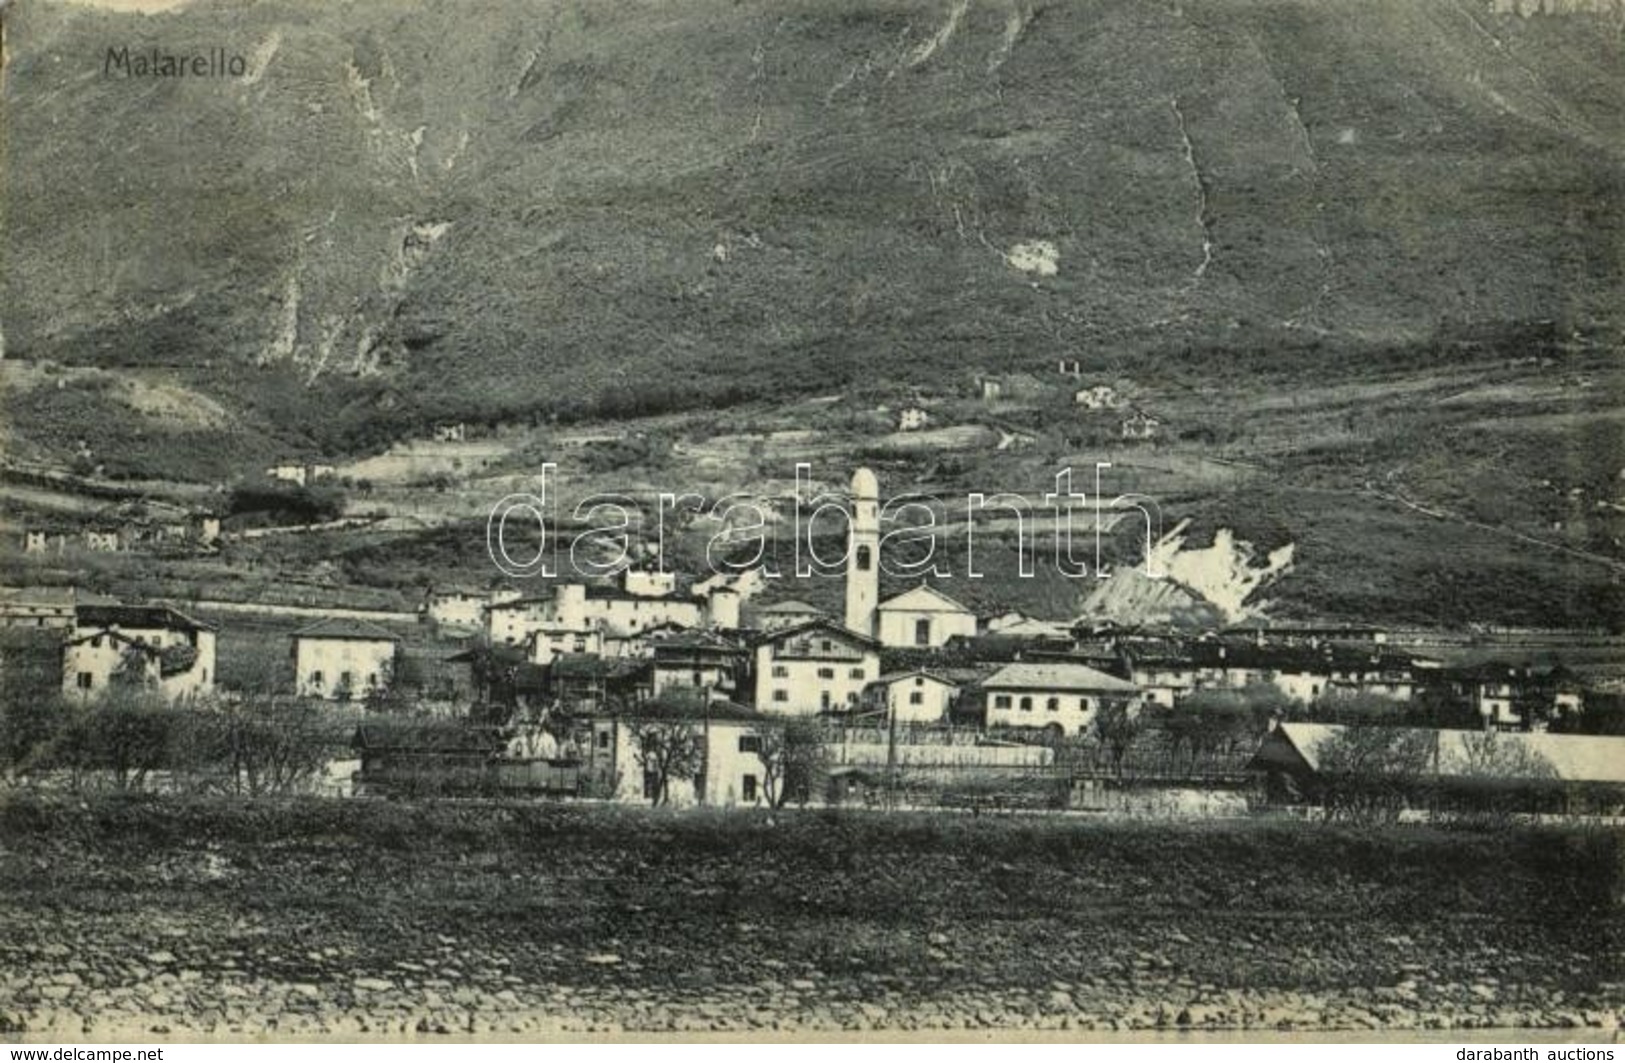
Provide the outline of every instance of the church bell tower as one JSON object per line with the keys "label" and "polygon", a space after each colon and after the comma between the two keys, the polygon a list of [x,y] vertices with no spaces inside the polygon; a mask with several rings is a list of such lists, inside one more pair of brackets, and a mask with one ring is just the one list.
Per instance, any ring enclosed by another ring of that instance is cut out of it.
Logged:
{"label": "church bell tower", "polygon": [[879,519],[878,483],[874,474],[867,468],[860,468],[854,473],[851,483],[852,508],[847,557],[845,626],[866,636],[875,637],[879,585],[878,572]]}

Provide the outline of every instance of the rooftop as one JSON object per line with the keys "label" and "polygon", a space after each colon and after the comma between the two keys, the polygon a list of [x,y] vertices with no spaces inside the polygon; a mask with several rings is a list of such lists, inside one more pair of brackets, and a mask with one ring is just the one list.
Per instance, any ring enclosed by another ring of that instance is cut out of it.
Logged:
{"label": "rooftop", "polygon": [[1138,688],[1132,683],[1081,664],[1054,662],[1015,662],[1005,666],[988,678],[983,685],[987,689],[1064,690],[1122,693],[1133,694]]}
{"label": "rooftop", "polygon": [[757,641],[757,645],[782,642],[799,635],[818,630],[826,631],[836,637],[870,647],[878,648],[881,644],[877,640],[826,618],[818,618],[762,634]]}
{"label": "rooftop", "polygon": [[75,610],[75,623],[81,627],[187,630],[194,631],[214,631],[213,626],[197,620],[167,606],[150,605],[100,604],[79,604]]}
{"label": "rooftop", "polygon": [[921,584],[891,597],[881,602],[878,607],[881,611],[888,610],[927,611],[972,614],[972,610],[943,592],[925,583]]}
{"label": "rooftop", "polygon": [[296,639],[317,639],[400,642],[400,637],[384,628],[364,620],[343,618],[324,618],[293,632],[289,637]]}

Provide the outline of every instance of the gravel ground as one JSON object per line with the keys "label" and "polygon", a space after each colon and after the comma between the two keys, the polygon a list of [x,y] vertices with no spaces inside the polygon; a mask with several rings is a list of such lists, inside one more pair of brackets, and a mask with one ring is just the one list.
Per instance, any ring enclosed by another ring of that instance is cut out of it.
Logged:
{"label": "gravel ground", "polygon": [[[1498,855],[1494,843],[1428,840],[1437,852],[1398,847],[1390,868],[1369,867],[1370,840],[1338,841],[1317,859],[1315,839],[1277,835],[1097,828],[1059,843],[1000,845],[1000,824],[985,825],[988,852],[966,849],[964,837],[897,835],[881,851],[826,844],[821,824],[765,829],[706,848],[679,819],[623,831],[619,820],[573,846],[570,835],[499,848],[487,836],[431,835],[417,848],[338,833],[292,831],[270,839],[131,838],[124,820],[85,829],[0,832],[0,1033],[36,1037],[150,1036],[535,1037],[595,1032],[912,1031],[1423,1031],[1528,1028],[1588,1037],[1616,1029],[1622,1001],[1619,905],[1556,883],[1577,872],[1540,856]],[[1407,894],[1407,860],[1434,877]]]}

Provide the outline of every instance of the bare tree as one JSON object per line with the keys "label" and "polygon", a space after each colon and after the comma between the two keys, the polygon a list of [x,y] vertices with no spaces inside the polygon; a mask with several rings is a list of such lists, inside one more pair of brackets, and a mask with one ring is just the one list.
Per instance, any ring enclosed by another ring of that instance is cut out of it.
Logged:
{"label": "bare tree", "polygon": [[1394,822],[1408,805],[1425,797],[1425,783],[1435,764],[1437,732],[1416,729],[1385,727],[1346,727],[1320,745],[1318,753],[1319,788],[1328,820],[1342,820],[1364,824]]}
{"label": "bare tree", "polygon": [[763,766],[763,791],[770,808],[782,808],[792,800],[805,804],[811,797],[819,777],[827,770],[829,755],[818,721],[808,718],[789,719],[780,727],[762,730],[759,734],[758,756]]}
{"label": "bare tree", "polygon": [[1109,757],[1113,774],[1121,779],[1127,753],[1146,728],[1146,722],[1141,712],[1129,702],[1110,700],[1102,703],[1092,723],[1094,735]]}
{"label": "bare tree", "polygon": [[635,757],[644,775],[652,805],[660,806],[670,802],[670,786],[673,779],[696,778],[704,766],[704,749],[701,737],[688,719],[639,720],[631,725]]}
{"label": "bare tree", "polygon": [[231,779],[237,792],[252,795],[284,794],[306,790],[336,751],[343,749],[347,729],[344,723],[314,700],[265,694],[247,697],[226,709],[224,717],[224,738]]}
{"label": "bare tree", "polygon": [[1528,746],[1520,736],[1488,731],[1461,735],[1460,740],[1460,761],[1453,766],[1450,790],[1458,799],[1456,813],[1463,820],[1497,824],[1509,821],[1521,810],[1530,810],[1538,800],[1539,794],[1560,777],[1551,762]]}
{"label": "bare tree", "polygon": [[104,773],[121,790],[142,789],[149,774],[166,766],[175,714],[145,683],[111,683],[100,698],[74,715],[59,735],[61,751],[77,782],[82,780],[86,772]]}

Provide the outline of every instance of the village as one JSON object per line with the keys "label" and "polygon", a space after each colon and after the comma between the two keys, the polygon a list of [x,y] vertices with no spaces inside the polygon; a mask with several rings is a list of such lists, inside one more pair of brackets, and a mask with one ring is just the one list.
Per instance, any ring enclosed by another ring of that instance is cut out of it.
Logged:
{"label": "village", "polygon": [[[253,683],[223,682],[217,624],[196,620],[179,603],[123,602],[66,588],[9,589],[0,600],[10,700],[24,697],[17,676],[34,676],[33,694],[64,714],[131,702],[206,712],[273,713],[281,701],[318,707],[343,729],[289,786],[343,794],[492,793],[678,806],[775,807],[791,803],[1021,808],[1165,815],[1235,815],[1265,807],[1335,812],[1334,775],[1405,776],[1414,784],[1390,804],[1397,815],[1423,788],[1518,787],[1527,812],[1617,813],[1625,776],[1618,690],[1562,663],[1460,657],[1444,641],[1363,624],[1260,620],[1226,627],[1124,625],[1106,617],[1038,618],[1014,609],[983,615],[954,597],[951,580],[921,580],[882,596],[878,478],[865,468],[852,474],[839,612],[794,598],[795,580],[766,593],[759,568],[690,578],[645,559],[599,581],[558,581],[541,593],[469,585],[432,589],[413,618],[361,610],[305,609],[297,624],[256,637],[264,663]],[[13,778],[49,780],[65,760],[36,714],[33,737],[11,735]],[[1368,749],[1352,770],[1335,767],[1353,736],[1386,735],[1395,761]],[[158,785],[179,766],[157,743],[136,775]]]}

